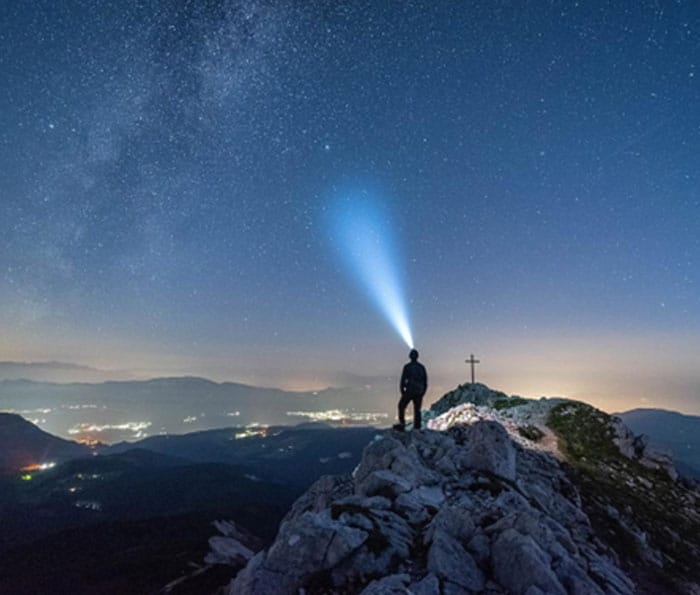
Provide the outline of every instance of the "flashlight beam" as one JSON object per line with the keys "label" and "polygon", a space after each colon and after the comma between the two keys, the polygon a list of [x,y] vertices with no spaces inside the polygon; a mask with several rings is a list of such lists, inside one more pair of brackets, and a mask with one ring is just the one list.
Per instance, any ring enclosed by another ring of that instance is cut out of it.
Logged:
{"label": "flashlight beam", "polygon": [[387,214],[380,201],[373,200],[366,193],[346,197],[334,210],[334,235],[340,253],[353,276],[360,282],[367,294],[410,349],[414,344],[398,272],[394,238]]}

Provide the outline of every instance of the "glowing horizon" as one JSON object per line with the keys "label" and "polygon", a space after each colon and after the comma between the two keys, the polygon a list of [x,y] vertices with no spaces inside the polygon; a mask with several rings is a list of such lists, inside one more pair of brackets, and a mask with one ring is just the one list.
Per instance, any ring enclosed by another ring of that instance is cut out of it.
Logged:
{"label": "glowing horizon", "polygon": [[382,201],[366,191],[347,194],[336,203],[331,211],[333,219],[332,223],[333,237],[338,251],[352,276],[361,283],[367,295],[410,349],[415,347],[407,312],[406,304],[399,277],[395,238],[390,223],[390,214]]}

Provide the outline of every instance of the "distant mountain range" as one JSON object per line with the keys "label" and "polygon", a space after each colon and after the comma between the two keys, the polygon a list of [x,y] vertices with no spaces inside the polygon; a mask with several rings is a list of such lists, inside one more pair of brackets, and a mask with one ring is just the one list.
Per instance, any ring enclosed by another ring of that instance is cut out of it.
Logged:
{"label": "distant mountain range", "polygon": [[649,436],[653,444],[671,452],[678,470],[683,474],[700,479],[700,416],[685,415],[677,412],[659,409],[635,409],[617,415],[637,434],[645,434]]}
{"label": "distant mountain range", "polygon": [[132,379],[133,375],[126,371],[109,371],[72,363],[54,361],[44,362],[34,362],[0,361],[0,380],[16,380],[23,379],[44,382],[102,382],[108,380]]}
{"label": "distant mountain range", "polygon": [[180,433],[257,423],[263,425],[292,425],[308,421],[325,421],[338,424],[370,425],[375,424],[388,425],[394,414],[396,395],[394,382],[343,388],[331,388],[319,391],[294,392],[271,388],[263,388],[230,382],[219,383],[195,376],[146,380],[112,381],[97,383],[54,383],[25,380],[0,380],[0,410],[18,413],[54,434],[67,438],[96,440],[109,443],[165,433]]}
{"label": "distant mountain range", "polygon": [[[80,383],[64,383],[1,379],[9,375],[21,376],[23,371],[38,374],[81,372],[100,372],[91,368],[58,362],[32,363],[0,362],[0,411],[18,413],[53,434],[61,437],[110,443],[163,434],[182,434],[219,428],[254,424],[267,425],[293,425],[309,421],[322,421],[337,425],[345,424],[387,426],[393,421],[396,399],[394,379],[347,377],[353,386],[312,391],[293,392],[229,382],[219,383],[196,377],[186,377]],[[649,435],[654,444],[671,452],[682,474],[700,478],[700,417],[656,409],[637,409],[618,414],[636,433]]]}

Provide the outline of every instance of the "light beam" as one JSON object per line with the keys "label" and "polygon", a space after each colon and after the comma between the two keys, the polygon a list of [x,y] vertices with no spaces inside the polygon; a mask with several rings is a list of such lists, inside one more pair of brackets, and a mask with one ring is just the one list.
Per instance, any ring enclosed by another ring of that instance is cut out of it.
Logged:
{"label": "light beam", "polygon": [[396,244],[388,210],[382,201],[366,192],[347,193],[331,207],[333,238],[340,254],[350,273],[360,282],[369,297],[410,349],[414,344],[397,267]]}

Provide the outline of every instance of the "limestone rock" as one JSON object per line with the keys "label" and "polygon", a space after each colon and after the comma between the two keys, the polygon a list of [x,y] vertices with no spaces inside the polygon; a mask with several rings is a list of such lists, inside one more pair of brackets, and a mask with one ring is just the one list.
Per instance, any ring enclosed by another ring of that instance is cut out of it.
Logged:
{"label": "limestone rock", "polygon": [[[232,593],[240,594],[293,593],[313,575],[336,565],[365,542],[368,536],[367,532],[343,524],[330,518],[330,514],[307,512],[283,524],[275,542],[263,558],[255,557],[244,571],[237,577],[232,586]],[[273,590],[264,590],[269,588],[278,581]]]}
{"label": "limestone rock", "polygon": [[429,521],[431,517],[430,513],[416,495],[415,491],[400,494],[394,502],[394,506],[397,511],[413,525],[420,525]]}
{"label": "limestone rock", "polygon": [[604,595],[604,591],[594,582],[583,569],[569,558],[564,558],[556,562],[553,566],[555,574],[569,595]]}
{"label": "limestone rock", "polygon": [[244,569],[239,572],[228,588],[227,595],[263,595],[271,593],[282,595],[289,594],[296,594],[296,578],[291,575],[272,571],[265,567],[266,553],[262,551],[253,557]]}
{"label": "limestone rock", "polygon": [[355,490],[356,494],[364,496],[385,496],[393,499],[400,494],[410,491],[413,486],[401,476],[389,470],[377,470],[366,476],[362,481],[357,483]]}
{"label": "limestone rock", "polygon": [[362,458],[353,476],[356,485],[362,483],[374,470],[385,470],[390,468],[398,453],[405,449],[402,443],[393,437],[389,436],[382,436],[379,440],[375,440],[369,443],[365,448],[363,452]]}
{"label": "limestone rock", "polygon": [[208,564],[223,564],[233,566],[243,566],[253,557],[254,553],[260,550],[262,545],[259,539],[247,532],[238,528],[233,521],[217,520],[212,523],[222,535],[213,536],[209,540],[210,551],[206,554],[204,561]]}
{"label": "limestone rock", "polygon": [[210,552],[205,557],[205,562],[212,564],[225,564],[234,565],[241,562],[247,562],[253,557],[254,552],[234,538],[222,536],[214,536],[209,539]]}
{"label": "limestone rock", "polygon": [[467,551],[471,554],[481,569],[486,568],[490,560],[491,550],[491,542],[488,536],[483,533],[478,533],[471,538],[466,546]]}
{"label": "limestone rock", "polygon": [[290,510],[284,518],[283,523],[293,519],[308,511],[318,512],[329,506],[331,502],[344,496],[352,494],[353,490],[353,484],[351,476],[336,476],[326,475],[319,478],[292,506]]}
{"label": "limestone rock", "polygon": [[[411,548],[414,538],[414,532],[408,523],[400,516],[394,512],[386,510],[371,510],[364,513],[363,517],[372,526],[368,531],[368,540],[342,563],[335,568],[332,574],[334,585],[343,586],[355,583],[363,583],[368,577],[385,576],[397,571],[400,563],[410,558]],[[348,523],[356,522],[354,518],[338,519]]]}
{"label": "limestone rock", "polygon": [[361,530],[349,527],[330,518],[328,514],[307,512],[283,526],[277,539],[268,552],[266,566],[275,572],[290,572],[301,575],[328,568],[336,564],[367,539],[367,533]]}
{"label": "limestone rock", "polygon": [[440,533],[444,533],[455,539],[460,543],[465,543],[469,541],[475,532],[475,525],[471,515],[461,507],[448,505],[441,508],[431,521],[426,530],[424,536],[424,541],[426,544],[434,540],[435,536]]}
{"label": "limestone rock", "polygon": [[534,586],[545,592],[554,595],[566,595],[566,591],[551,568],[551,559],[529,535],[523,535],[514,529],[506,529],[496,539],[493,546],[492,553],[495,579],[515,595],[524,595],[530,587]]}
{"label": "limestone rock", "polygon": [[514,446],[503,426],[495,422],[484,421],[476,423],[470,426],[464,426],[453,429],[462,448],[455,458],[456,466],[461,470],[474,469],[490,472],[514,481],[516,474],[516,459]]}
{"label": "limestone rock", "polygon": [[458,541],[444,531],[440,530],[434,534],[428,555],[427,569],[441,580],[453,583],[468,591],[475,592],[482,592],[485,582],[484,576],[474,560],[465,550]]}

